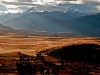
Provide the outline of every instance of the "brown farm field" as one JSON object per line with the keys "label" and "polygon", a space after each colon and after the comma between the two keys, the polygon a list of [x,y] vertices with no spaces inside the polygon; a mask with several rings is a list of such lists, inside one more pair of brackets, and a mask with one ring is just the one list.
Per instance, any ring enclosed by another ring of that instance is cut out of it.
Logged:
{"label": "brown farm field", "polygon": [[[83,43],[88,44],[88,43],[92,44],[96,44],[100,45],[100,38],[94,37],[58,37],[42,36],[37,36],[21,37],[14,37],[4,36],[0,36],[0,75],[22,75],[20,74],[19,74],[17,70],[16,63],[18,60],[19,64],[23,62],[21,61],[20,63],[19,59],[18,52],[20,52],[26,56],[28,55],[29,56],[35,56],[37,52],[44,51],[42,50],[47,50],[56,48],[60,48],[62,47],[71,45],[76,44],[85,44]],[[59,73],[57,75],[88,75],[89,73],[88,71],[88,74],[81,74],[77,73],[80,71],[73,70],[73,72],[71,71],[73,67],[73,62],[64,61],[65,64],[64,69],[62,67],[59,71],[59,65],[61,63],[60,60],[57,59],[51,56],[46,55],[45,57],[44,55],[45,61],[43,61],[37,60],[39,61],[34,60],[34,59],[27,63],[31,63],[29,64],[34,65],[35,62],[35,64],[39,69],[39,63],[41,66],[41,62],[43,66],[47,69],[48,67],[47,63],[52,66],[49,66],[50,70],[51,69],[57,68],[58,70],[55,70]],[[94,64],[87,63],[87,67],[88,66],[92,69],[94,69],[89,66],[94,66]],[[81,63],[82,62],[76,62],[79,67]],[[99,75],[100,73],[95,73],[95,75]],[[38,71],[36,75],[42,75],[38,73]],[[86,69],[82,69],[81,71],[85,70]],[[56,75],[57,74],[50,74],[52,75]],[[35,74],[30,74],[33,75]],[[97,71],[96,69],[95,71]],[[100,64],[99,65],[100,67]],[[94,74],[94,71],[93,72]]]}
{"label": "brown farm field", "polygon": [[5,53],[16,52],[20,52],[30,55],[35,55],[33,54],[37,51],[39,51],[52,48],[56,48],[64,46],[66,46],[74,44],[89,43],[97,44],[100,45],[100,38],[86,37],[52,37],[40,36],[36,36],[30,37],[30,36],[26,38],[22,37],[24,38],[11,37],[1,36],[0,39],[0,54]]}

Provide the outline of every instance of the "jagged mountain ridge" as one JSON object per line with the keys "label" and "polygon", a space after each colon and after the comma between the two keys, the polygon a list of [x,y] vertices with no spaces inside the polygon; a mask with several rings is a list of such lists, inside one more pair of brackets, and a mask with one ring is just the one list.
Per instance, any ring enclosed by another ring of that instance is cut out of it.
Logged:
{"label": "jagged mountain ridge", "polygon": [[[52,27],[54,26],[58,27],[57,26],[61,25],[60,28],[64,25],[66,24],[65,21],[71,19],[81,16],[85,15],[85,14],[77,12],[78,11],[69,10],[65,12],[54,11],[54,12],[43,11],[45,12],[31,12],[22,16],[18,18],[16,18],[12,20],[5,22],[4,25],[11,27],[14,29],[18,29],[17,30],[21,29],[36,30],[41,30],[45,31],[45,29],[41,29],[43,26],[44,25],[46,25],[43,27],[47,27],[47,30],[51,27],[52,28],[49,30],[54,29]],[[46,26],[47,24],[49,27]],[[65,30],[66,32],[66,29],[62,29]],[[41,28],[39,28],[40,26]]]}
{"label": "jagged mountain ridge", "polygon": [[68,32],[76,33],[80,35],[91,36],[100,36],[100,24],[99,26],[100,22],[99,20],[100,16],[99,15],[100,13],[89,15],[82,13],[76,12],[78,11],[69,10],[65,12],[54,11],[54,12],[43,11],[45,12],[30,12],[22,16],[11,20],[4,23],[4,25],[5,25],[17,30],[35,30],[40,31],[55,32],[66,32],[70,33]]}

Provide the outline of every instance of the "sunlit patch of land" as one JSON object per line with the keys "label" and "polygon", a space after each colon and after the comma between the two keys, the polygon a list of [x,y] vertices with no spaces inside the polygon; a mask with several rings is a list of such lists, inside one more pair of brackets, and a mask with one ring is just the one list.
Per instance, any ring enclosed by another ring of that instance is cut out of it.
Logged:
{"label": "sunlit patch of land", "polygon": [[[0,65],[1,65],[0,67],[2,67],[2,65],[5,70],[5,68],[9,69],[7,71],[3,70],[0,70],[0,75],[2,74],[3,75],[5,74],[3,73],[7,74],[4,72],[9,72],[9,74],[6,75],[10,75],[10,73],[16,75],[19,75],[15,69],[16,69],[16,64],[15,66],[16,61],[20,61],[19,60],[18,52],[20,52],[30,56],[36,56],[36,54],[37,52],[47,50],[47,51],[51,49],[60,48],[62,47],[71,45],[76,44],[85,44],[83,43],[88,44],[88,43],[92,44],[95,44],[100,45],[100,38],[96,37],[59,37],[43,36],[34,36],[22,37],[18,37],[4,36],[0,36]],[[63,61],[68,65],[64,67],[67,69],[65,70],[60,70],[59,73],[60,71],[60,75],[74,75],[76,74],[71,74],[68,72],[65,71],[67,70],[71,70],[69,69],[73,67],[72,66],[73,62]],[[45,56],[45,61],[47,61],[56,65],[59,65],[60,61],[61,60],[58,60],[55,58],[51,56]],[[3,62],[4,63],[7,63],[5,64],[6,66],[6,67],[3,66]],[[93,66],[94,64],[91,65],[89,62],[89,66]],[[81,64],[81,62],[77,62],[77,64]],[[9,65],[12,66],[12,67],[9,67]],[[13,69],[13,71],[10,69],[11,68]],[[61,74],[62,73],[67,73],[65,74]]]}
{"label": "sunlit patch of land", "polygon": [[44,36],[35,36],[31,37],[30,36],[28,37],[24,37],[26,38],[22,37],[23,38],[14,37],[0,36],[0,54],[3,53],[18,52],[20,52],[25,53],[30,55],[34,55],[35,52],[38,51],[47,49],[59,47],[66,46],[74,44],[88,43],[92,43],[100,45],[100,40],[99,38],[87,37],[52,37],[46,36],[48,37]]}

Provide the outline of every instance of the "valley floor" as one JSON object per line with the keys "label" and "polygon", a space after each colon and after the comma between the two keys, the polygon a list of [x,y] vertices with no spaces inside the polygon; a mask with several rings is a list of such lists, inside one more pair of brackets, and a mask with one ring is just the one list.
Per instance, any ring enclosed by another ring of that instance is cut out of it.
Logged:
{"label": "valley floor", "polygon": [[[4,36],[0,36],[0,75],[19,75],[18,70],[17,72],[16,62],[18,61],[19,65],[21,63],[25,61],[23,61],[21,62],[20,57],[18,54],[18,52],[20,52],[25,55],[31,57],[29,56],[34,56],[34,58],[36,58],[36,54],[41,51],[46,50],[48,50],[54,48],[60,48],[64,46],[68,46],[71,45],[76,44],[91,43],[100,45],[100,38],[86,37],[51,37],[38,36],[24,37],[26,38],[22,37],[23,38]],[[74,62],[68,62],[70,61],[61,60],[60,58],[60,60],[51,56],[49,56],[44,53],[45,54],[41,54],[44,56],[45,61],[37,60],[34,59],[29,61],[28,63],[30,63],[32,65],[36,64],[40,65],[42,64],[46,69],[47,71],[48,67],[49,69],[53,69],[55,68],[58,74],[61,75],[88,75],[90,74],[95,75],[99,75],[100,73],[100,64],[98,64],[97,68],[94,69],[94,68],[96,65],[97,64],[86,63],[86,66],[84,67],[80,66],[82,65],[82,62],[81,61],[77,62],[74,63],[78,64],[77,65],[77,67],[73,66],[73,64]],[[63,67],[62,68],[61,61],[65,62],[64,63]],[[36,75],[40,75],[38,70]],[[49,75],[53,75],[55,74],[51,74]],[[37,67],[40,68],[40,66]],[[86,69],[89,68],[89,70]],[[57,75],[56,73],[55,75]],[[49,63],[49,66],[48,65]]]}
{"label": "valley floor", "polygon": [[92,43],[100,45],[100,38],[86,37],[50,37],[46,36],[48,37],[44,36],[31,36],[30,38],[30,36],[26,38],[22,37],[23,38],[14,37],[4,36],[0,36],[0,54],[5,53],[16,52],[20,52],[30,55],[35,55],[36,51],[39,51],[48,49],[52,48],[56,48],[64,46],[68,46],[74,44],[90,43]]}

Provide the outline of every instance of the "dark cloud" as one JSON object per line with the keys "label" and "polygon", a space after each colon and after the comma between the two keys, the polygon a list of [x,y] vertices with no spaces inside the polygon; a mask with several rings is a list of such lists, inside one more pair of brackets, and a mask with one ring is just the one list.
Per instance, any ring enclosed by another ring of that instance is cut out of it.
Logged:
{"label": "dark cloud", "polygon": [[89,12],[87,13],[92,12],[99,12],[99,10],[96,5],[86,4],[70,4],[64,3],[66,4],[59,4],[58,7],[64,7],[62,8],[68,7],[73,10],[76,9],[80,12],[85,12],[85,13]]}
{"label": "dark cloud", "polygon": [[20,5],[24,6],[22,5],[33,6],[42,6],[38,4],[27,3],[21,2],[11,2],[1,1],[2,4],[15,5]]}
{"label": "dark cloud", "polygon": [[96,5],[100,5],[100,1],[95,1],[87,0],[83,0],[83,3],[86,4]]}
{"label": "dark cloud", "polygon": [[[31,1],[35,1],[34,2],[38,0],[17,0],[19,2],[8,2],[4,1],[0,2],[3,4],[10,5],[15,5],[16,6],[23,11],[27,10],[28,9],[30,8],[26,8],[30,6],[35,7],[36,10],[39,11],[46,11],[44,10],[51,11],[63,11],[68,9],[69,8],[72,10],[76,10],[80,12],[99,12],[100,10],[100,8],[96,7],[99,6],[100,6],[100,1],[96,1],[86,0],[53,0],[56,1],[65,1],[63,4],[62,2],[59,4],[55,4],[53,7],[53,3],[49,4],[51,3],[47,3],[47,5],[33,4],[33,2]],[[80,4],[68,3],[68,2],[72,1],[74,2],[75,1],[80,1],[81,3],[82,4],[78,3]],[[39,0],[42,1],[44,0]]]}
{"label": "dark cloud", "polygon": [[16,0],[19,2],[34,2],[31,0]]}
{"label": "dark cloud", "polygon": [[52,6],[48,5],[48,6],[36,7],[34,8],[38,11],[63,11],[68,9],[67,5],[66,7],[64,7],[60,6],[62,7],[58,6]]}
{"label": "dark cloud", "polygon": [[58,1],[80,1],[78,0],[55,0]]}

